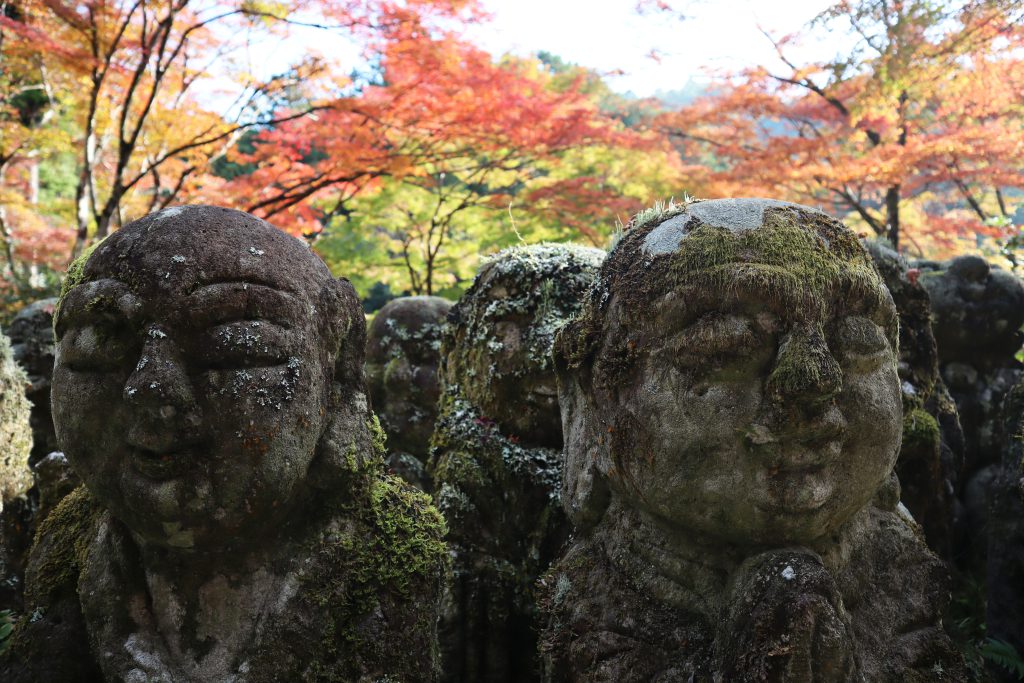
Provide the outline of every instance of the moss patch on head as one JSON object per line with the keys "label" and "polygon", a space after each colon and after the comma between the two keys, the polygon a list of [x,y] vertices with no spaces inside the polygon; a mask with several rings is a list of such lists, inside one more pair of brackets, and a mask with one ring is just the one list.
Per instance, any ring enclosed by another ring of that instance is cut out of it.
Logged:
{"label": "moss patch on head", "polygon": [[61,285],[60,291],[54,314],[54,319],[56,320],[62,303],[66,295],[75,287],[82,283],[85,278],[85,268],[89,259],[103,240],[99,240],[91,245],[87,246],[78,257],[74,259],[68,267]]}
{"label": "moss patch on head", "polygon": [[[578,368],[592,359],[604,334],[606,310],[613,298],[618,302],[623,324],[627,326],[649,320],[653,305],[668,295],[677,295],[696,306],[721,304],[725,299],[750,295],[776,302],[780,309],[801,311],[811,318],[824,319],[831,306],[838,302],[883,312],[885,329],[893,349],[897,348],[898,322],[888,292],[857,237],[837,220],[815,210],[795,205],[776,205],[764,209],[761,225],[750,230],[707,225],[694,215],[686,222],[676,251],[652,254],[645,248],[645,238],[665,220],[665,212],[637,221],[603,264],[601,274],[582,315],[562,330],[556,343],[556,354],[569,367]],[[605,351],[607,363],[598,363],[612,375],[621,375],[630,365],[614,347]],[[685,214],[685,205],[672,208],[675,216]]]}
{"label": "moss patch on head", "polygon": [[567,321],[579,313],[604,257],[603,250],[562,244],[546,244],[506,249],[484,263],[471,288],[450,311],[443,339],[439,375],[441,387],[460,386],[463,395],[486,416],[497,421],[506,431],[537,445],[561,446],[558,409],[554,401],[555,384],[551,354],[555,333]]}

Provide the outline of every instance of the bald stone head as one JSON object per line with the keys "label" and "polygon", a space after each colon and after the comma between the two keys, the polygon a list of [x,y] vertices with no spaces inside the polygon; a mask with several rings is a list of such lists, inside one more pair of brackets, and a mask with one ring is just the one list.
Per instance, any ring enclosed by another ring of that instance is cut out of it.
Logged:
{"label": "bald stone head", "polygon": [[868,503],[891,472],[899,448],[902,413],[896,365],[897,319],[892,300],[856,237],[837,220],[808,207],[768,200],[738,199],[696,202],[641,214],[604,263],[598,283],[583,315],[561,331],[555,349],[566,442],[565,503],[578,524],[598,521],[611,496],[617,496],[672,525],[716,540],[751,545],[810,542],[830,534]]}
{"label": "bald stone head", "polygon": [[59,441],[73,467],[93,494],[144,541],[165,546],[210,550],[245,543],[285,517],[307,486],[319,444],[338,405],[360,394],[364,325],[351,284],[334,279],[322,261],[298,240],[247,213],[211,206],[188,206],[168,209],[133,222],[103,241],[87,258],[73,266],[55,317],[57,344],[52,394],[53,413]]}

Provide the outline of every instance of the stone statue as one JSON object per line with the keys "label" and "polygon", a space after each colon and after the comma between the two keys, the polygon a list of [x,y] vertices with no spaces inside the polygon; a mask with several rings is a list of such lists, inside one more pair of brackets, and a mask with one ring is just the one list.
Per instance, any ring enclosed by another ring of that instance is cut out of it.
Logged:
{"label": "stone statue", "polygon": [[387,463],[390,469],[423,490],[430,490],[426,469],[430,438],[436,417],[439,397],[437,370],[440,359],[441,331],[451,304],[448,300],[433,296],[413,296],[394,299],[385,305],[375,316],[367,334],[366,368],[367,388],[371,405],[388,437],[386,444],[389,453]]}
{"label": "stone statue", "polygon": [[910,268],[903,257],[880,241],[867,241],[865,245],[895,304],[899,318],[899,343],[898,372],[901,382],[903,409],[903,436],[896,468],[901,487],[901,499],[923,529],[930,548],[950,564],[954,556],[954,521],[958,507],[955,494],[963,464],[964,438],[956,408],[939,371],[938,352],[931,324],[931,311],[929,294],[920,281],[919,271]]}
{"label": "stone statue", "polygon": [[1024,283],[1012,273],[991,265],[979,256],[965,255],[946,262],[919,261],[920,282],[929,292],[941,374],[956,404],[965,439],[965,464],[958,492],[963,502],[958,542],[959,562],[969,571],[984,567],[989,506],[993,496],[992,484],[998,475],[999,463],[1009,444],[1009,434],[1004,433],[1001,407],[1004,396],[1024,375],[1024,365],[1015,357],[1022,347],[1024,318]]}
{"label": "stone statue", "polygon": [[35,512],[34,502],[28,494],[33,482],[29,459],[32,443],[32,431],[30,425],[30,406],[24,394],[28,379],[16,362],[7,336],[0,331],[0,610],[20,610],[25,559],[32,537],[30,529]]}
{"label": "stone statue", "polygon": [[55,317],[57,344],[52,397],[58,441],[85,485],[66,497],[40,526],[26,575],[26,616],[18,623],[1,668],[3,681],[282,681],[287,680],[426,681],[436,679],[436,620],[447,559],[443,521],[425,496],[383,471],[382,435],[367,406],[361,377],[366,325],[351,284],[334,278],[306,245],[248,214],[216,206],[170,208],[130,223],[71,266]]}
{"label": "stone statue", "polygon": [[11,340],[15,360],[26,372],[30,381],[25,392],[32,405],[31,418],[33,442],[30,464],[34,465],[52,452],[59,450],[54,430],[50,404],[50,391],[54,359],[53,313],[58,300],[51,298],[37,301],[23,308],[12,320],[7,332]]}
{"label": "stone statue", "polygon": [[736,199],[687,203],[643,211],[608,256],[584,313],[561,330],[554,349],[565,437],[563,504],[578,531],[567,550],[543,579],[546,625],[542,638],[546,678],[553,681],[906,681],[965,680],[962,661],[942,629],[940,616],[949,596],[945,565],[924,546],[919,528],[899,502],[899,485],[892,471],[900,447],[902,414],[897,362],[897,312],[861,243],[841,223],[812,208],[768,200]]}
{"label": "stone statue", "polygon": [[[1005,395],[1003,402],[1003,430],[1007,434],[1002,461],[990,486],[991,506],[986,533],[988,543],[987,564],[987,589],[986,636],[1010,644],[1019,652],[1024,652],[1024,378]],[[999,680],[1011,681],[1020,678],[1005,671],[998,671]]]}
{"label": "stone statue", "polygon": [[438,504],[449,523],[455,574],[453,588],[446,600],[440,631],[446,680],[472,682],[536,681],[538,677],[535,581],[557,554],[569,531],[559,503],[562,433],[551,354],[555,330],[579,311],[604,255],[602,250],[565,245],[540,245],[506,249],[484,264],[471,287],[450,312],[442,346],[441,384],[443,394],[433,441],[431,467]]}

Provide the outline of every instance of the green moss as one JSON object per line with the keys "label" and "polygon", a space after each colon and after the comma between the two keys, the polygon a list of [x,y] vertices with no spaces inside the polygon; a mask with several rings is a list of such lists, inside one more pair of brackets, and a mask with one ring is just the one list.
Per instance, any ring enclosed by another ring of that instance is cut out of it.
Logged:
{"label": "green moss", "polygon": [[935,418],[923,409],[919,408],[908,411],[904,416],[903,423],[903,440],[901,450],[906,451],[930,451],[938,447],[940,440],[940,428]]}
{"label": "green moss", "polygon": [[69,292],[84,281],[85,275],[85,268],[88,260],[93,253],[103,240],[99,240],[93,244],[86,247],[80,255],[72,261],[68,267],[63,281],[55,308],[53,318],[55,324],[58,319],[60,309],[64,299]]}
{"label": "green moss", "polygon": [[770,390],[782,395],[791,396],[806,393],[822,387],[829,387],[838,392],[842,381],[842,370],[829,351],[822,332],[818,330],[816,335],[812,336],[801,335],[790,340],[780,349],[778,362],[769,376],[768,385]]}
{"label": "green moss", "polygon": [[35,542],[39,547],[36,564],[31,567],[32,573],[27,577],[26,584],[31,593],[26,595],[26,605],[46,605],[52,597],[69,588],[73,591],[77,585],[79,569],[85,564],[92,535],[91,530],[103,512],[84,486],[80,486],[61,501],[39,526],[36,533]]}
{"label": "green moss", "polygon": [[13,351],[9,339],[0,331],[0,445],[0,510],[5,503],[25,494],[33,484],[32,475],[28,462],[33,443],[33,437],[30,422],[30,404],[24,391],[29,381],[23,369],[14,361]]}
{"label": "green moss", "polygon": [[[523,376],[551,371],[550,351],[558,328],[581,311],[587,290],[591,287],[604,256],[603,250],[568,244],[541,244],[507,248],[484,262],[472,286],[452,309],[442,342],[442,373],[444,383],[461,385],[468,396],[485,409],[495,407],[507,398],[494,395]],[[503,353],[505,338],[498,334],[499,327],[510,324],[520,329],[519,349],[513,360]]]}
{"label": "green moss", "polygon": [[367,421],[367,427],[370,433],[372,449],[377,459],[383,459],[386,455],[386,442],[387,436],[381,425],[378,416],[372,412],[370,417]]}
{"label": "green moss", "polygon": [[656,201],[653,206],[642,210],[634,215],[626,227],[627,230],[645,230],[656,226],[675,216],[685,213],[688,205],[692,200],[688,197],[684,197],[683,203],[676,203],[673,198],[666,202]]}
{"label": "green moss", "polygon": [[[620,333],[621,339],[603,339],[605,310],[614,294],[626,327],[650,320],[652,303],[672,293],[696,304],[721,305],[722,299],[741,298],[748,293],[773,302],[781,310],[800,310],[824,320],[835,302],[847,302],[883,313],[886,332],[893,349],[898,348],[898,321],[889,296],[867,253],[854,234],[839,222],[819,212],[795,206],[765,208],[762,226],[755,229],[735,230],[707,225],[692,217],[676,252],[651,255],[644,250],[644,240],[650,232],[667,218],[685,212],[685,204],[634,219],[631,228],[603,265],[600,278],[582,315],[561,331],[556,344],[556,357],[568,367],[583,367],[604,341],[604,362],[595,363],[599,373],[607,375],[600,385],[612,385],[629,368],[626,333]],[[778,377],[779,382],[798,384],[830,370],[808,349],[801,359],[810,363],[804,369],[795,364]]]}

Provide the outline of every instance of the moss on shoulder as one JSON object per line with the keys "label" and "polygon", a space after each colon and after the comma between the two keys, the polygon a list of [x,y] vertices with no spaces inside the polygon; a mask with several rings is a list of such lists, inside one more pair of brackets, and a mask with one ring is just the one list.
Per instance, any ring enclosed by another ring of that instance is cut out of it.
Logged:
{"label": "moss on shoulder", "polygon": [[37,530],[26,582],[26,606],[45,606],[53,597],[76,589],[79,571],[86,561],[94,529],[104,511],[83,485],[79,486],[62,500],[39,526]]}

